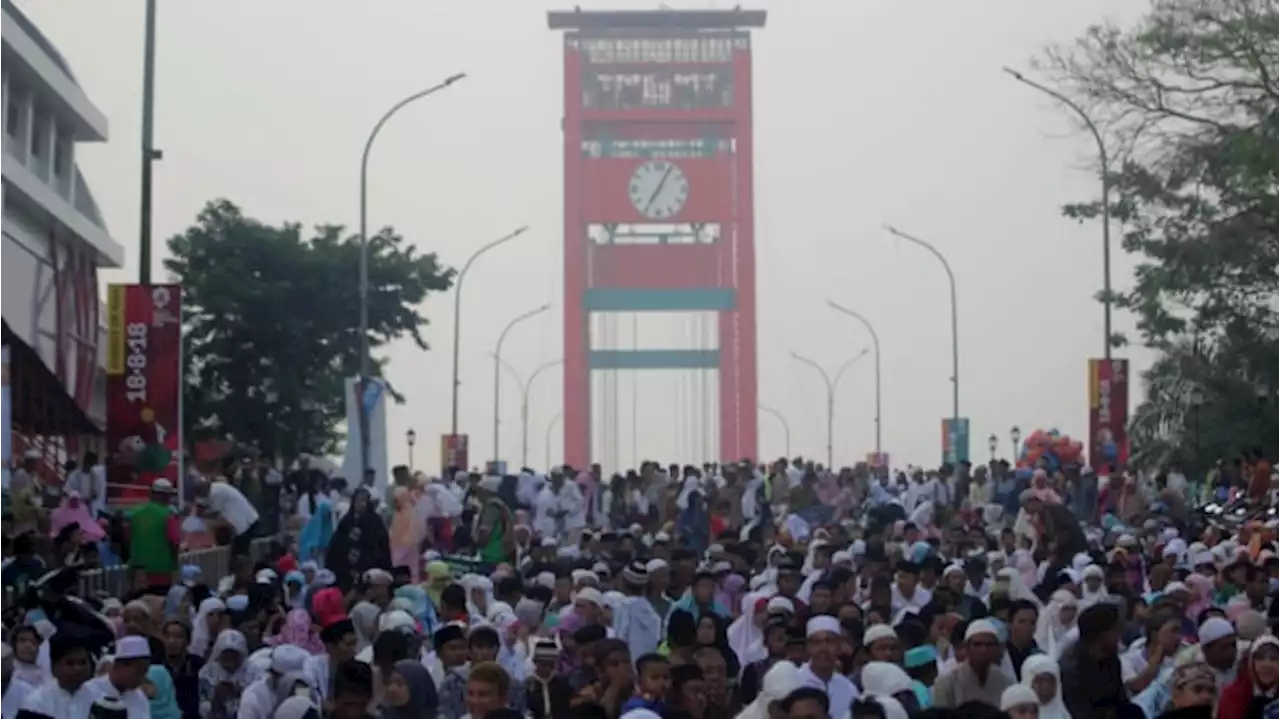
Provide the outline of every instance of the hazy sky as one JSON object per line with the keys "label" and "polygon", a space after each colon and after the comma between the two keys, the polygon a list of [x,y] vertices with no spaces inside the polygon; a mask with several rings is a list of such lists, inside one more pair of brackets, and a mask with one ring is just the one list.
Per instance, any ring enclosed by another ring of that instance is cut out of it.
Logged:
{"label": "hazy sky", "polygon": [[[1009,427],[1054,427],[1078,437],[1086,433],[1086,358],[1101,354],[1102,315],[1091,296],[1101,283],[1100,228],[1061,219],[1059,204],[1096,196],[1092,144],[1052,101],[1000,73],[1001,64],[1022,67],[1047,42],[1069,42],[1093,21],[1135,19],[1147,5],[1140,0],[1080,0],[1064,2],[918,0],[757,0],[744,6],[769,10],[768,26],[754,38],[760,399],[788,416],[793,454],[825,455],[824,390],[818,375],[789,358],[791,350],[814,357],[832,370],[870,342],[860,327],[825,307],[828,297],[860,310],[876,324],[884,351],[884,448],[899,462],[937,465],[940,455],[940,418],[950,414],[948,297],[944,271],[930,255],[881,231],[886,221],[930,240],[948,257],[957,275],[961,353],[961,413],[971,418],[972,455],[985,460],[987,435],[996,432],[1007,455]],[[418,246],[457,266],[479,245],[522,224],[532,226],[528,235],[482,259],[467,280],[464,303],[462,430],[472,435],[474,463],[491,453],[493,343],[507,320],[546,301],[555,309],[510,333],[504,356],[523,373],[561,354],[562,248],[562,37],[546,28],[545,11],[572,6],[543,0],[223,0],[159,3],[156,138],[165,158],[156,167],[154,232],[159,241],[185,228],[208,199],[225,196],[262,220],[356,223],[359,152],[372,123],[397,99],[459,71],[469,79],[397,116],[380,137],[371,165],[370,225],[393,224]],[[78,147],[78,156],[114,236],[127,248],[127,270],[102,273],[107,282],[136,278],[143,1],[25,0],[19,4],[68,58],[81,84],[111,122],[111,142]],[[438,435],[448,429],[452,295],[428,301],[430,353],[406,343],[391,349],[390,379],[409,401],[389,410],[390,458],[405,461],[404,432],[416,428],[418,467],[438,466]],[[651,374],[640,380],[638,448],[631,447],[630,400],[623,401],[619,462],[629,466],[634,456],[691,460],[695,450],[689,382]],[[835,461],[849,464],[873,448],[872,364],[865,360],[845,374],[837,399]],[[547,423],[560,409],[561,377],[553,370],[541,376],[531,393],[530,461],[542,465]],[[515,385],[504,375],[502,454],[519,460],[519,403]],[[783,453],[783,431],[774,419],[762,415],[760,449],[766,457]],[[1129,287],[1132,262],[1115,249],[1115,286]],[[594,0],[583,9],[653,8],[624,0]],[[667,0],[675,8],[732,7],[733,2]],[[1135,371],[1149,365],[1149,352],[1131,349]],[[1131,330],[1133,318],[1117,313],[1116,330]]]}

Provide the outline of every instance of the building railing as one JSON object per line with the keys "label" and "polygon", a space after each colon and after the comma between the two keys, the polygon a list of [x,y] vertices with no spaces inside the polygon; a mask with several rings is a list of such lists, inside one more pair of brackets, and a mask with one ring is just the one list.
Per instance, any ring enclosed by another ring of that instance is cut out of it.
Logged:
{"label": "building railing", "polygon": [[[81,571],[78,595],[85,598],[123,597],[133,588],[135,570],[123,564]],[[219,546],[188,551],[179,555],[178,566],[194,565],[200,568],[205,582],[213,584],[229,574],[233,557],[230,546]],[[256,563],[266,557],[275,538],[269,537],[252,540],[249,554],[250,559]],[[18,598],[14,587],[4,587],[3,606],[6,611],[13,606]],[[179,579],[175,573],[175,583]]]}

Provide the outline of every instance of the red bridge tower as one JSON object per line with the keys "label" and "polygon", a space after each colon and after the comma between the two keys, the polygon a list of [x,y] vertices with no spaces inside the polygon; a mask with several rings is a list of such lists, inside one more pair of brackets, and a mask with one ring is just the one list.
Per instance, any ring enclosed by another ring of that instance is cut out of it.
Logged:
{"label": "red bridge tower", "polygon": [[[591,372],[654,369],[718,369],[720,450],[711,459],[757,458],[757,363],[750,29],[765,26],[765,11],[657,11],[550,12],[549,28],[564,31],[564,279],[564,460],[577,468],[591,463]],[[594,312],[715,312],[718,317],[717,348],[699,350],[647,349],[594,349],[590,327]]]}

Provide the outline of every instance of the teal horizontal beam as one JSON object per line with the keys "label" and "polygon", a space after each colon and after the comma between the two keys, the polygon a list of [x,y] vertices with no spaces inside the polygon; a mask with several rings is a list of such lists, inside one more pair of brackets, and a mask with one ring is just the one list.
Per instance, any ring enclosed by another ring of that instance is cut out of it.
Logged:
{"label": "teal horizontal beam", "polygon": [[589,311],[601,312],[634,311],[692,312],[701,311],[732,311],[735,306],[735,291],[729,288],[682,289],[602,289],[588,289],[583,297],[584,308]]}
{"label": "teal horizontal beam", "polygon": [[590,369],[609,370],[632,369],[714,369],[719,367],[720,357],[718,350],[596,350],[589,353],[589,365]]}

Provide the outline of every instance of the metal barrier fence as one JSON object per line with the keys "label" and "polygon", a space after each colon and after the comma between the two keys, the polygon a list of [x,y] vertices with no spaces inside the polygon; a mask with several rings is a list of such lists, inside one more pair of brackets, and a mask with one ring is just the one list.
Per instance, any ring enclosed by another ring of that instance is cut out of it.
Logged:
{"label": "metal barrier fence", "polygon": [[[87,597],[102,596],[121,597],[132,587],[133,571],[129,566],[120,565],[83,571],[80,577],[80,596]],[[201,569],[205,581],[211,584],[229,574],[232,557],[230,545],[187,551],[179,556],[179,566],[194,565]],[[255,562],[265,558],[274,538],[260,538],[252,541],[248,557]]]}

